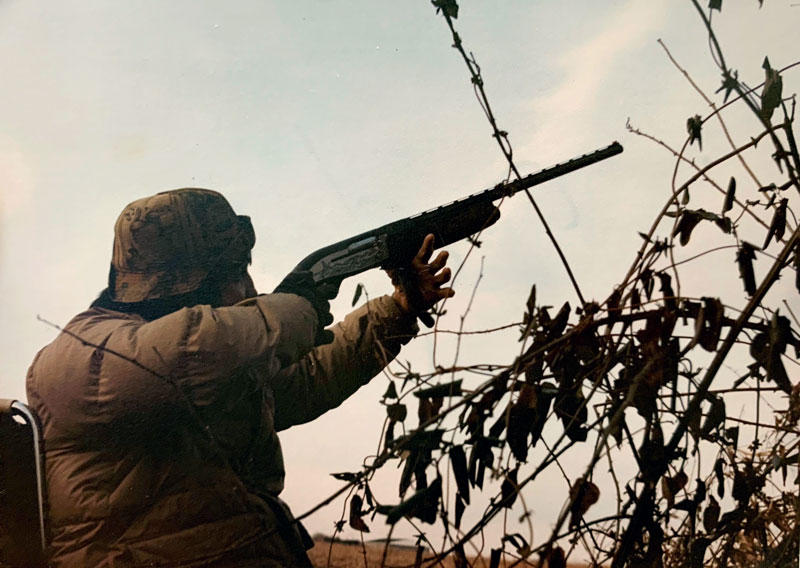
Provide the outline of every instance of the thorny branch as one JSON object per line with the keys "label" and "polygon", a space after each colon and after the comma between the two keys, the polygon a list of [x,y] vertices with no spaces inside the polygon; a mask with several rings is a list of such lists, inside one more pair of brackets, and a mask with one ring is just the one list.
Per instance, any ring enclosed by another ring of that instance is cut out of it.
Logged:
{"label": "thorny branch", "polygon": [[[699,165],[684,156],[692,138],[678,152],[651,135],[630,129],[659,143],[677,157],[672,192],[647,234],[632,266],[612,295],[601,304],[585,302],[576,284],[581,304],[575,315],[567,303],[555,315],[531,291],[521,323],[492,330],[520,329],[521,354],[507,365],[491,365],[489,378],[475,367],[441,368],[420,375],[408,368],[391,378],[404,384],[395,397],[383,399],[390,417],[414,395],[420,406],[418,425],[384,444],[383,452],[368,465],[369,470],[400,459],[402,502],[394,506],[378,505],[369,512],[385,515],[393,527],[405,517],[443,525],[445,546],[419,563],[428,567],[453,554],[458,566],[465,565],[464,548],[502,513],[505,536],[492,551],[493,567],[505,553],[518,565],[537,553],[540,565],[558,566],[581,545],[595,563],[613,562],[614,566],[684,565],[701,566],[706,555],[721,561],[771,557],[788,549],[771,528],[759,541],[744,521],[763,503],[774,504],[762,522],[797,528],[798,502],[786,488],[786,469],[798,467],[800,389],[786,375],[787,346],[800,353],[800,335],[769,301],[780,275],[800,270],[800,240],[792,203],[783,192],[795,184],[793,118],[787,113],[779,124],[761,120],[762,132],[738,145],[733,142],[721,113],[737,100],[752,107],[754,90],[739,84],[734,100],[715,105],[662,45],[667,55],[713,110],[699,125],[716,116],[732,149]],[[563,469],[571,487],[549,537],[535,545],[505,525],[515,504],[523,506],[521,519],[531,520],[533,504],[519,498],[528,486],[553,467],[563,468],[563,456],[579,451],[589,435],[597,438],[584,470]],[[715,288],[690,297],[673,284],[681,271],[713,262],[709,252],[735,251],[738,257],[728,281],[742,279],[748,299],[741,308],[736,298],[719,299]],[[459,9],[454,0],[433,1],[443,13],[456,47],[469,69],[475,91],[512,174],[516,174],[509,137],[497,125],[476,58],[465,50],[453,23]],[[764,139],[772,140],[787,179],[762,187],[762,176],[743,156],[762,151]],[[733,242],[706,249],[695,245],[690,256],[678,261],[671,256],[677,245],[688,247],[693,228],[702,223],[716,224]],[[607,459],[616,495],[616,513],[599,521],[586,516],[605,489],[596,465]],[[485,473],[501,485],[470,529],[459,526],[471,491],[487,492]],[[721,214],[690,208],[689,190],[703,179],[725,197]],[[727,191],[710,176],[735,159],[742,164],[752,185],[730,183]],[[769,263],[758,287],[755,283],[754,260],[759,249],[744,241],[765,236],[781,245],[779,254],[759,253],[759,261]],[[753,358],[745,374],[736,371],[733,378],[720,377],[738,348]],[[755,415],[733,417],[724,403],[754,395]],[[708,496],[714,486],[721,497],[727,490],[734,493],[735,507],[722,514],[723,504]],[[756,433],[752,451],[740,451],[740,429]],[[632,478],[615,466],[630,456],[638,466]],[[696,171],[679,182],[679,164],[689,163]],[[658,238],[666,216],[673,219],[668,238]],[[742,211],[734,220],[727,215],[734,204]],[[468,377],[480,377],[483,382],[468,389]],[[760,411],[762,404],[776,407],[770,417]],[[773,219],[762,219],[756,209],[762,205]],[[774,142],[782,131],[789,149]],[[716,448],[718,459],[700,460]],[[435,377],[449,377],[450,383],[435,383]],[[714,356],[703,364],[700,351]],[[465,337],[463,322],[455,335]],[[440,492],[442,474],[448,491]]]}
{"label": "thorny branch", "polygon": [[[462,39],[455,29],[453,21],[457,14],[457,7],[454,13],[448,2],[442,2],[434,0],[433,4],[441,11],[453,38],[453,47],[459,52],[468,68],[476,96],[491,126],[493,132],[492,136],[496,141],[509,165],[509,169],[518,180],[522,177],[513,159],[513,149],[509,139],[507,131],[500,129],[485,91],[485,84],[480,69],[473,54],[468,54],[464,48]],[[546,233],[557,253],[566,271],[581,304],[585,304],[586,302],[577,281],[569,264],[544,215],[529,190],[525,189],[525,193],[536,213]]]}

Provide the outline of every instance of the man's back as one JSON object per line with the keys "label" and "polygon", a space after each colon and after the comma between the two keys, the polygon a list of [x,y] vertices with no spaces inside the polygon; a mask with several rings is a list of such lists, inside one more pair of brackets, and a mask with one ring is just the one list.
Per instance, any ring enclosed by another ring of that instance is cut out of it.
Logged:
{"label": "man's back", "polygon": [[[274,511],[264,499],[270,487],[283,486],[282,457],[263,388],[267,376],[276,372],[281,363],[270,355],[260,308],[255,301],[251,306],[213,310],[206,306],[187,309],[149,323],[135,316],[95,308],[77,316],[54,342],[39,353],[28,375],[28,399],[42,420],[46,445],[47,479],[54,558],[64,565],[166,565],[190,558],[207,562],[263,538],[264,528],[277,525]],[[247,467],[250,452],[262,454],[258,462],[271,464],[274,470],[246,476],[253,485],[245,488],[235,468]],[[261,355],[261,374],[245,363]],[[210,430],[197,423],[207,418]],[[247,424],[244,434],[234,426]],[[280,327],[279,318],[272,316],[273,325]],[[301,299],[295,307],[302,316]]]}

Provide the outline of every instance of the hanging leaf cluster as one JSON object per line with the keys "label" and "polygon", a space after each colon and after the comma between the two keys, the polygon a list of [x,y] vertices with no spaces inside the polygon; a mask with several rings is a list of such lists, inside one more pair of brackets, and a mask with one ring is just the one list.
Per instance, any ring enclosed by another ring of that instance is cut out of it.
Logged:
{"label": "hanging leaf cluster", "polygon": [[[361,471],[334,475],[352,486],[346,523],[354,532],[368,532],[371,517],[393,525],[409,520],[417,532],[439,522],[455,566],[469,566],[467,534],[474,539],[492,521],[522,526],[538,514],[540,499],[562,503],[548,541],[511,527],[485,548],[492,568],[507,564],[509,553],[529,562],[534,554],[545,567],[564,568],[573,549],[581,546],[597,566],[659,568],[722,566],[773,566],[798,553],[789,535],[800,534],[796,485],[800,480],[800,382],[795,371],[800,355],[796,297],[783,297],[788,282],[800,293],[800,241],[797,226],[800,163],[784,91],[784,76],[764,59],[765,84],[753,90],[739,82],[737,71],[721,66],[723,100],[754,112],[763,130],[725,160],[676,158],[674,186],[679,193],[665,195],[664,213],[642,237],[632,267],[604,294],[591,295],[576,308],[557,295],[542,299],[542,289],[532,285],[512,327],[513,360],[482,365],[435,366],[428,372],[411,372],[409,365],[389,380],[381,401],[386,411],[382,446]],[[704,123],[725,108],[707,116],[693,115],[686,122],[687,144],[710,150],[717,131]],[[391,495],[380,501],[370,492],[370,477],[380,467],[397,471]],[[451,28],[460,11],[456,0],[432,0]],[[473,55],[465,53],[476,93],[484,86]],[[710,0],[702,18],[722,18],[722,0]],[[772,170],[756,175],[749,156],[758,152]],[[542,472],[555,470],[560,483],[540,484]],[[767,132],[778,111],[783,113],[786,124]],[[419,535],[417,565],[424,565],[423,535]],[[635,470],[629,478],[620,477],[622,463]],[[494,127],[497,141],[507,141],[507,133]],[[463,49],[462,40],[453,29],[455,48]]]}

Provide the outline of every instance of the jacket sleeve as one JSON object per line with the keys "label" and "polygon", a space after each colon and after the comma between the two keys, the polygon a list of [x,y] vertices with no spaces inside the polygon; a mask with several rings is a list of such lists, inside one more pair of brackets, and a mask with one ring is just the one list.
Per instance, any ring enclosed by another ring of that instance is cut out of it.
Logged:
{"label": "jacket sleeve", "polygon": [[379,373],[399,352],[401,347],[409,341],[418,331],[415,317],[403,313],[395,301],[388,295],[371,301],[352,312],[341,322],[333,327],[334,339],[331,344],[316,347],[300,360],[282,369],[272,380],[275,408],[275,428],[279,430],[307,422],[338,406],[359,388]]}
{"label": "jacket sleeve", "polygon": [[150,322],[118,318],[119,314],[87,312],[88,316],[76,318],[56,340],[41,353],[29,372],[29,387],[51,415],[66,427],[80,427],[96,424],[136,425],[170,415],[176,406],[190,402],[200,410],[214,404],[243,385],[230,384],[249,375],[236,371],[247,368],[261,368],[261,376],[269,377],[306,354],[312,347],[317,325],[316,315],[308,300],[289,294],[271,294],[257,297],[231,307],[214,308],[203,306],[185,308]]}

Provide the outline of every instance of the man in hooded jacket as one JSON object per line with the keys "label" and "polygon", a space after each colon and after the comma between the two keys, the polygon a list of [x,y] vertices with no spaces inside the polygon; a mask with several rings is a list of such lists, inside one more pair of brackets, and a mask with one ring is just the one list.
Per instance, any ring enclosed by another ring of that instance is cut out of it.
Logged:
{"label": "man in hooded jacket", "polygon": [[338,405],[382,370],[417,331],[416,315],[454,292],[443,286],[450,278],[445,252],[429,262],[434,240],[429,236],[407,270],[413,290],[396,283],[394,295],[377,298],[358,308],[330,330],[323,329],[333,321],[327,302],[338,290],[317,288],[307,274],[291,275],[271,294],[257,295],[247,270],[255,238],[249,218],[236,215],[222,195],[208,190],[182,188],[132,202],[117,219],[108,287],[89,309],[73,318],[55,340],[37,354],[26,379],[29,404],[41,418],[44,440],[51,565],[61,567],[207,566],[234,567],[310,566],[306,553],[308,536],[279,497],[285,474],[277,431],[312,420]]}

